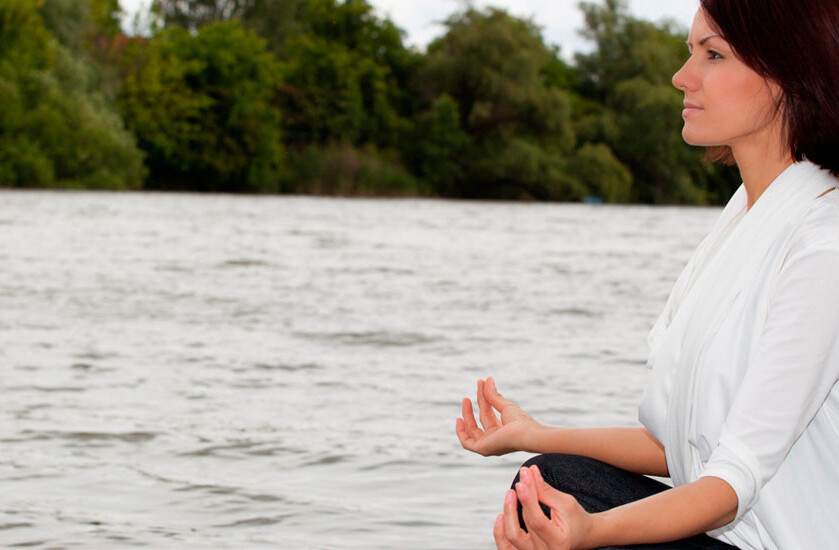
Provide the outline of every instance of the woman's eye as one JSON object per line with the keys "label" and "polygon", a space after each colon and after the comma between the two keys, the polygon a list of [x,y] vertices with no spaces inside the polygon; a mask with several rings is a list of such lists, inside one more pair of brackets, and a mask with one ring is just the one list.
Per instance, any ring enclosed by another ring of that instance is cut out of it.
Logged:
{"label": "woman's eye", "polygon": [[709,49],[708,53],[708,57],[710,60],[714,60],[723,59],[723,56],[717,52]]}

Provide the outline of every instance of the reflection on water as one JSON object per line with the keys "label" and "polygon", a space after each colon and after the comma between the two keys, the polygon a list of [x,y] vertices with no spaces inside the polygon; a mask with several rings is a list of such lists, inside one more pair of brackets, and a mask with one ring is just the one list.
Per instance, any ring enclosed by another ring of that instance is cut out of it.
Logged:
{"label": "reflection on water", "polygon": [[0,544],[40,548],[260,548],[467,549],[492,547],[491,526],[512,473],[525,455],[485,459],[462,452],[452,431],[461,396],[473,393],[475,378],[494,374],[502,390],[547,423],[573,425],[631,425],[645,378],[645,337],[680,268],[718,210],[432,201],[355,200],[174,194],[0,192],[0,484]]}

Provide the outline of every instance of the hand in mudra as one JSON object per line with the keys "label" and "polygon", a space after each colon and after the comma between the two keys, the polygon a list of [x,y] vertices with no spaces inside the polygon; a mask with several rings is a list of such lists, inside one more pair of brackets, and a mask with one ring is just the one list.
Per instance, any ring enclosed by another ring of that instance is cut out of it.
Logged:
{"label": "hand in mudra", "polygon": [[[545,482],[537,466],[520,469],[519,481],[513,490],[507,491],[502,514],[498,516],[493,529],[493,533],[498,550],[570,550],[580,548],[591,548],[590,539],[593,526],[592,516],[586,512],[574,497],[556,490]],[[517,510],[517,503],[521,503],[522,517],[528,528],[527,533],[521,527]],[[548,507],[551,512],[549,518],[542,510],[540,503]]]}
{"label": "hand in mudra", "polygon": [[[528,430],[538,427],[538,423],[527,413],[514,403],[503,398],[496,388],[492,377],[478,381],[477,399],[481,428],[476,422],[471,401],[467,397],[462,400],[462,417],[456,420],[456,432],[463,448],[484,456],[500,455],[521,450],[523,436]],[[500,413],[500,420],[495,412]]]}

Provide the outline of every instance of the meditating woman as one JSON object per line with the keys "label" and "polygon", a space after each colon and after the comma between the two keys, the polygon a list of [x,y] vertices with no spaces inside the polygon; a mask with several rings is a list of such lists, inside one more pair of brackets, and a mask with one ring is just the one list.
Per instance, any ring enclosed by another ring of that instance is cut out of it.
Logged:
{"label": "meditating woman", "polygon": [[[689,58],[672,80],[685,95],[683,138],[689,143],[725,151],[739,168],[743,182],[678,279],[663,313],[650,333],[650,379],[639,408],[640,428],[568,429],[545,427],[498,393],[492,379],[478,382],[479,427],[467,398],[456,431],[464,448],[486,456],[520,450],[544,454],[526,463],[507,495],[493,532],[498,549],[570,549],[600,547],[819,550],[839,547],[839,332],[839,130],[839,2],[835,0],[702,0],[688,37]],[[645,475],[670,477],[672,488]]]}

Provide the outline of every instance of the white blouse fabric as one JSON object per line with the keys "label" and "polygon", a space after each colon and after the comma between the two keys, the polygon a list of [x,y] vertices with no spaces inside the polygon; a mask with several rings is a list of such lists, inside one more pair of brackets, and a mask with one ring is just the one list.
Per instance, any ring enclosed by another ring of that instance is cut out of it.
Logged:
{"label": "white blouse fabric", "polygon": [[640,421],[664,444],[673,485],[681,485],[709,475],[729,482],[738,496],[738,512],[734,522],[708,534],[743,549],[809,550],[835,548],[839,543],[839,424],[839,192],[824,193],[837,185],[837,179],[809,162],[795,163],[773,182],[751,209],[746,210],[746,195],[742,185],[729,202],[711,234],[703,241],[677,282],[665,310],[650,334],[652,374],[639,410]]}

